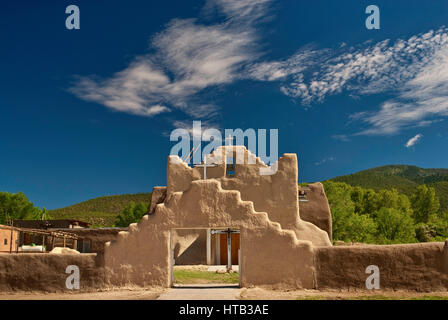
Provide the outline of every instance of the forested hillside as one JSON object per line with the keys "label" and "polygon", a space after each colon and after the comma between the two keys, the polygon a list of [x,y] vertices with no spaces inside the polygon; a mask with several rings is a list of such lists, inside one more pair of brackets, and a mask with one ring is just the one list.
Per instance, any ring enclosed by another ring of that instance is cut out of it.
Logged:
{"label": "forested hillside", "polygon": [[334,239],[349,242],[385,243],[402,243],[432,241],[444,241],[448,236],[448,169],[423,169],[415,166],[399,165],[391,165],[370,169],[349,175],[337,177],[324,182],[325,189],[332,213]]}
{"label": "forested hillside", "polygon": [[352,174],[338,177],[331,179],[331,181],[338,182],[343,182],[353,186],[357,186],[378,191],[385,189],[389,190],[393,188],[409,196],[413,194],[417,186],[423,184],[434,187],[436,194],[440,201],[440,206],[441,210],[448,210],[448,169],[425,169],[414,166],[402,165],[390,165],[369,169]]}
{"label": "forested hillside", "polygon": [[50,215],[53,219],[59,219],[70,218],[77,219],[91,223],[94,226],[114,226],[118,216],[131,203],[141,203],[149,205],[151,196],[151,193],[140,193],[136,194],[129,194],[106,196],[92,199],[63,208],[48,211]]}

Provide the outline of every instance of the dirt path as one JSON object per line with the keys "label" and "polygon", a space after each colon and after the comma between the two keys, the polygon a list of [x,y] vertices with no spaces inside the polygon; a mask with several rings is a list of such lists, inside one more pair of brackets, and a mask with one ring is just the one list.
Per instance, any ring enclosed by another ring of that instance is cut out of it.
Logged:
{"label": "dirt path", "polygon": [[448,299],[448,292],[425,292],[403,291],[382,290],[366,291],[368,290],[360,291],[335,290],[331,291],[305,290],[269,290],[261,288],[246,288],[241,290],[240,299],[249,300],[392,300],[415,299]]}
{"label": "dirt path", "polygon": [[163,293],[159,296],[157,300],[235,300],[239,299],[240,295],[242,289],[238,287],[234,286],[214,284],[213,285],[207,284],[209,285],[199,285],[177,286],[177,287],[168,289],[165,293]]}
{"label": "dirt path", "polygon": [[0,300],[156,300],[236,300],[240,299],[247,300],[337,300],[366,299],[373,300],[384,299],[388,300],[415,299],[444,299],[448,300],[448,292],[429,292],[425,293],[421,292],[399,291],[341,291],[336,290],[332,291],[302,290],[274,290],[259,288],[240,288],[227,285],[212,285],[197,285],[179,286],[175,288],[165,289],[142,289],[138,288],[109,290],[105,291],[76,293],[54,293],[28,292],[0,293]]}
{"label": "dirt path", "polygon": [[73,293],[53,293],[31,292],[0,293],[0,300],[155,300],[160,294],[164,292],[163,290],[123,289],[95,292]]}

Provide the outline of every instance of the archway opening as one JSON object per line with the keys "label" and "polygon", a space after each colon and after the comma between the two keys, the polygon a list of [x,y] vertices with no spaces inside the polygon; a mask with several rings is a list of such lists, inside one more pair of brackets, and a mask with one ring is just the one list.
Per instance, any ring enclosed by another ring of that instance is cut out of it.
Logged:
{"label": "archway opening", "polygon": [[170,231],[170,261],[171,287],[190,286],[240,286],[241,281],[240,266],[241,258],[240,249],[241,239],[239,229],[222,227],[223,228],[175,228]]}

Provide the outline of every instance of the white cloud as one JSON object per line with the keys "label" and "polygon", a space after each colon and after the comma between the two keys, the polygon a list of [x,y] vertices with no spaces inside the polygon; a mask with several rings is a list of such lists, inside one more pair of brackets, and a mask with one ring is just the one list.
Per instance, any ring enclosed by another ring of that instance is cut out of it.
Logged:
{"label": "white cloud", "polygon": [[[301,99],[303,103],[308,104],[312,102],[321,101],[329,95],[340,93],[345,90],[361,94],[369,94],[398,89],[403,83],[414,78],[421,69],[431,62],[435,54],[446,47],[448,43],[448,29],[442,27],[441,29],[414,36],[407,40],[400,39],[392,43],[389,39],[372,45],[368,42],[356,47],[341,46],[334,50],[327,49],[319,50],[303,49],[290,58],[282,62],[269,62],[270,65],[280,65],[284,76],[291,76],[282,86],[282,91],[289,96]],[[273,68],[264,70],[260,67],[260,72],[264,72],[264,77],[258,74],[256,78],[277,80],[273,75],[272,69],[277,70]]]}
{"label": "white cloud", "polygon": [[[329,96],[346,92],[353,97],[378,93],[389,93],[395,98],[384,101],[376,112],[365,111],[351,115],[351,120],[366,123],[366,128],[355,135],[378,135],[395,134],[404,129],[427,126],[448,115],[448,29],[444,28],[413,36],[406,40],[399,39],[393,42],[388,40],[377,43],[367,42],[355,47],[344,44],[334,49],[318,49],[308,46],[301,49],[289,58],[276,61],[260,61],[259,33],[256,29],[257,23],[268,17],[271,0],[208,0],[203,9],[206,16],[217,13],[225,18],[220,23],[206,24],[197,19],[175,19],[168,23],[165,29],[150,40],[151,53],[138,56],[123,70],[103,79],[94,76],[80,77],[71,91],[84,100],[100,103],[113,110],[144,116],[152,116],[177,109],[194,118],[210,119],[218,115],[219,107],[206,96],[210,89],[229,84],[242,79],[280,82],[280,89],[285,95],[301,100],[304,105],[321,102]],[[335,139],[345,140],[347,136],[339,135]]]}
{"label": "white cloud", "polygon": [[405,145],[408,149],[409,148],[415,145],[423,136],[422,134],[418,134],[416,135],[410,139],[409,139]]}
{"label": "white cloud", "polygon": [[448,28],[440,28],[439,30],[413,36],[407,40],[398,39],[394,42],[387,40],[374,44],[368,42],[356,47],[341,46],[334,50],[327,49],[321,50],[303,49],[287,60],[261,63],[252,67],[250,74],[254,79],[268,81],[282,81],[281,91],[288,96],[299,99],[306,105],[323,101],[326,97],[346,91],[351,96],[357,96],[378,93],[394,94],[396,98],[385,101],[376,112],[362,112],[352,115],[351,119],[365,122],[370,126],[357,135],[393,134],[410,127],[419,127],[440,121],[439,117],[448,116]]}
{"label": "white cloud", "polygon": [[405,82],[399,90],[396,98],[385,101],[376,112],[364,114],[361,118],[364,122],[368,123],[371,127],[358,134],[394,134],[406,128],[421,127],[429,125],[436,122],[442,121],[441,117],[448,117],[448,47],[437,50],[429,63],[421,68],[413,78]]}
{"label": "white cloud", "polygon": [[347,135],[343,134],[338,134],[336,135],[332,135],[331,137],[336,140],[342,141],[343,142],[347,142],[349,141],[349,137]]}
{"label": "white cloud", "polygon": [[145,116],[152,116],[162,112],[166,112],[173,108],[178,109],[193,117],[208,117],[216,113],[217,108],[215,104],[204,103],[200,97],[202,89],[230,83],[241,77],[240,70],[243,64],[250,62],[257,58],[256,45],[257,35],[251,24],[265,14],[270,0],[217,0],[206,3],[207,8],[217,8],[227,16],[224,22],[211,25],[200,24],[196,19],[173,19],[163,31],[153,37],[150,42],[153,53],[139,56],[125,69],[116,73],[109,78],[101,79],[94,77],[81,77],[71,91],[84,100],[100,103],[114,110]]}
{"label": "white cloud", "polygon": [[322,161],[315,162],[315,165],[318,166],[322,165],[331,161],[333,161],[336,159],[333,157],[328,157],[321,160]]}

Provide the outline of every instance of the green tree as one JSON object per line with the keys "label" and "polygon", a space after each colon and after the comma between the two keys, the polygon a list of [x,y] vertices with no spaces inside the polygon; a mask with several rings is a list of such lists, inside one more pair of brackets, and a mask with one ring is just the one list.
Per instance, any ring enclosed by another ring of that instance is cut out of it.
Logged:
{"label": "green tree", "polygon": [[379,206],[380,201],[379,196],[374,190],[370,189],[366,189],[364,192],[363,200],[362,205],[362,214],[371,214],[377,211]]}
{"label": "green tree", "polygon": [[415,229],[416,235],[417,240],[421,242],[436,241],[445,241],[448,237],[448,212],[442,212],[437,215],[431,215],[427,223],[421,223],[417,224]]}
{"label": "green tree", "polygon": [[136,202],[131,201],[123,210],[117,217],[116,221],[115,222],[115,226],[120,227],[127,227],[132,223],[139,222],[142,218],[147,212],[148,208],[148,205],[144,203],[140,202],[136,204],[134,203]]}
{"label": "green tree", "polygon": [[403,243],[416,242],[415,233],[415,229],[414,222],[411,216],[407,213],[403,211],[394,208],[390,208],[382,207],[375,215],[375,221],[377,225],[377,243]]}
{"label": "green tree", "polygon": [[[364,242],[369,243],[374,241],[374,236],[376,229],[375,221],[368,215],[363,215],[355,212],[355,204],[352,198],[352,191],[362,194],[362,190],[354,189],[350,186],[344,183],[325,182],[325,189],[330,206],[332,215],[333,229],[333,239],[347,242],[351,241],[356,242]],[[357,195],[354,199],[359,199]]]}
{"label": "green tree", "polygon": [[11,220],[18,219],[32,219],[37,216],[41,212],[39,208],[34,206],[22,192],[19,192],[14,194],[7,192],[0,192],[0,224],[5,224]]}
{"label": "green tree", "polygon": [[413,211],[413,215],[415,222],[420,223],[427,223],[432,217],[436,215],[440,207],[439,199],[437,197],[435,193],[435,189],[433,187],[429,187],[425,185],[421,185],[417,187],[416,191],[412,197],[411,202]]}

